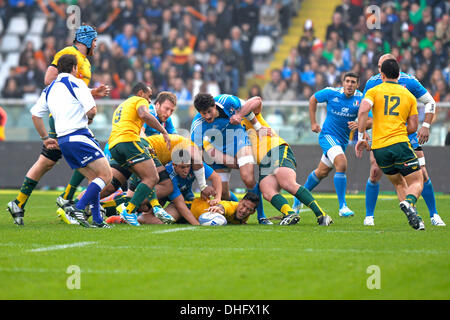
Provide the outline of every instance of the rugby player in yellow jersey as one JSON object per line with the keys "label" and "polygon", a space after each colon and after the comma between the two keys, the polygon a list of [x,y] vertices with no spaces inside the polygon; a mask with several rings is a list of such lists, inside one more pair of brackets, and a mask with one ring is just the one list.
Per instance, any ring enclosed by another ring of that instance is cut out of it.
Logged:
{"label": "rugby player in yellow jersey", "polygon": [[[212,197],[216,197],[216,190],[210,186],[207,186],[201,152],[198,148],[192,141],[177,134],[169,134],[170,144],[169,150],[163,136],[159,134],[146,137],[141,137],[141,142],[149,151],[153,158],[160,178],[155,188],[156,194],[158,199],[163,199],[168,196],[173,192],[172,184],[168,174],[164,166],[177,156],[177,151],[182,150],[188,150],[191,160],[194,175],[199,185],[206,185],[201,192],[201,196],[206,199]],[[135,189],[141,180],[126,168],[120,166],[114,159],[110,159],[110,163],[113,175],[113,181],[102,191],[101,196],[102,199],[112,194],[116,191],[128,181],[128,188],[121,187],[124,190],[128,189],[126,193],[107,201],[101,203],[106,211],[106,215],[110,216],[115,214],[114,208],[127,201],[133,196]],[[144,201],[139,211],[148,211],[147,201]]]}
{"label": "rugby player in yellow jersey", "polygon": [[[300,219],[299,215],[295,213],[285,197],[280,194],[281,189],[285,190],[311,209],[316,216],[319,225],[327,226],[332,223],[331,217],[326,214],[317,203],[311,192],[296,182],[296,161],[295,156],[289,144],[274,132],[271,136],[262,136],[257,134],[252,125],[246,118],[242,123],[248,133],[252,145],[253,153],[259,166],[259,183],[263,198],[271,203],[271,204],[284,215],[279,225],[292,225],[297,223]],[[264,119],[262,115],[262,104],[255,112],[258,121],[265,127],[271,128]]]}
{"label": "rugby player in yellow jersey", "polygon": [[[190,207],[192,213],[197,220],[200,216],[202,214],[206,212],[212,212],[219,213],[225,216],[228,224],[246,224],[250,216],[250,215],[254,214],[258,205],[261,200],[256,194],[252,192],[248,192],[240,201],[222,201],[215,205],[211,205],[206,200],[199,198],[194,199],[191,204]],[[172,211],[167,210],[172,214]]]}
{"label": "rugby player in yellow jersey", "polygon": [[386,59],[381,66],[381,76],[383,83],[367,91],[359,109],[358,122],[358,141],[355,147],[356,156],[361,157],[364,149],[370,150],[369,144],[364,138],[364,133],[369,112],[372,108],[373,114],[372,151],[378,165],[394,186],[400,202],[400,207],[407,217],[410,226],[417,230],[425,230],[425,225],[414,206],[423,189],[423,178],[418,159],[409,141],[408,135],[417,131],[418,123],[417,99],[405,88],[397,83],[400,72],[399,65],[395,59]]}
{"label": "rugby player in yellow jersey", "polygon": [[[59,148],[47,148],[46,141],[49,138],[56,138],[52,116],[49,120],[50,126],[50,130],[47,136],[42,138],[44,143],[40,156],[37,160],[27,172],[19,193],[14,200],[7,204],[7,209],[13,217],[16,224],[23,225],[23,220],[25,205],[34,189],[44,174],[53,168],[56,163],[62,156]],[[51,65],[49,66],[45,76],[45,84],[48,85],[57,77],[58,71],[56,66],[60,57],[66,54],[72,54],[76,56],[78,64],[77,69],[77,77],[81,79],[88,85],[91,75],[90,63],[85,56],[94,54],[97,33],[91,26],[81,26],[76,32],[73,46],[65,48],[57,53]],[[72,185],[70,193],[72,197],[78,185],[85,178],[78,171],[74,171],[74,174],[68,187]],[[109,88],[103,85],[95,89],[91,89],[94,98],[109,95]],[[62,219],[67,223],[71,223],[64,214]],[[58,197],[57,203],[61,206],[66,203],[60,204],[58,200],[63,197]],[[66,195],[70,195],[68,191]]]}
{"label": "rugby player in yellow jersey", "polygon": [[[285,190],[294,196],[302,203],[311,208],[318,220],[318,224],[326,226],[330,225],[332,221],[331,217],[326,214],[317,203],[309,190],[296,183],[296,162],[294,154],[288,143],[276,134],[270,127],[261,114],[262,108],[262,104],[254,110],[256,118],[261,125],[271,131],[271,135],[261,135],[256,132],[251,122],[246,119],[241,120],[242,125],[247,131],[251,144],[254,156],[259,167],[259,184],[263,198],[271,203],[271,204],[284,215],[279,225],[292,225],[297,223],[300,219],[299,215],[295,213],[285,197],[280,194],[281,189]],[[224,156],[224,163],[231,163],[227,156],[221,154],[218,150],[214,150],[215,156],[220,157]],[[212,144],[205,144],[205,151],[211,153]]]}
{"label": "rugby player in yellow jersey", "polygon": [[[172,192],[166,198],[161,200],[161,202],[170,201],[169,205],[165,208],[167,212],[173,216],[177,222],[181,217],[187,222],[193,225],[199,225],[198,219],[191,214],[190,207],[190,203],[195,197],[192,188],[193,183],[196,179],[194,172],[192,158],[188,149],[179,149],[173,153],[172,161],[166,164],[165,167],[170,176],[173,185]],[[210,181],[212,185],[208,187],[216,191],[210,198],[201,198],[211,205],[217,205],[221,200],[221,195],[222,181],[219,174],[215,172],[212,168],[205,163],[202,164],[205,169],[205,178]],[[142,224],[146,224],[161,223],[156,219],[151,210],[144,210],[137,220]]]}
{"label": "rugby player in yellow jersey", "polygon": [[118,208],[123,219],[129,224],[135,226],[139,226],[136,215],[136,211],[144,200],[149,197],[155,215],[163,221],[168,223],[173,222],[173,218],[159,205],[154,188],[158,181],[159,177],[154,161],[148,149],[142,144],[140,134],[143,124],[145,123],[150,126],[161,132],[166,144],[167,148],[170,148],[170,141],[168,133],[155,117],[149,113],[149,104],[151,100],[152,91],[150,87],[143,83],[137,83],[132,90],[132,96],[119,105],[113,113],[112,126],[112,130],[108,141],[111,157],[121,165],[136,174],[140,181],[131,200],[126,204],[122,204]]}

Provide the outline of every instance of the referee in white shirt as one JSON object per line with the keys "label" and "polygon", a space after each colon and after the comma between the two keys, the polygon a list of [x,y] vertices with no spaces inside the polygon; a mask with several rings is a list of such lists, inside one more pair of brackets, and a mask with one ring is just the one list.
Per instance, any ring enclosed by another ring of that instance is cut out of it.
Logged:
{"label": "referee in white shirt", "polygon": [[[60,57],[57,67],[58,71],[58,76],[42,93],[39,99],[31,110],[33,122],[37,131],[43,140],[46,147],[50,149],[54,148],[58,145],[64,157],[71,168],[76,169],[91,182],[83,196],[75,205],[67,209],[67,213],[78,221],[83,227],[109,228],[107,224],[103,222],[100,212],[100,192],[111,180],[112,176],[110,166],[103,152],[88,128],[88,124],[92,121],[97,111],[95,100],[86,84],[75,76],[77,72],[77,56],[67,54]],[[49,112],[54,116],[57,141],[49,138],[42,118]],[[86,221],[84,209],[87,205],[91,206],[93,221],[92,226]]]}

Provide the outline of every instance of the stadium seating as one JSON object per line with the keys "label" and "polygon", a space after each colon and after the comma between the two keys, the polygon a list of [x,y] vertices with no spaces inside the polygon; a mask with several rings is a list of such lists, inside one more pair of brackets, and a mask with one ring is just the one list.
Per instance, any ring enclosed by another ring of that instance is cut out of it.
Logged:
{"label": "stadium seating", "polygon": [[266,56],[272,52],[274,47],[274,43],[273,39],[269,36],[265,35],[257,35],[254,39],[252,43],[251,49],[251,53],[254,55]]}
{"label": "stadium seating", "polygon": [[28,23],[25,17],[21,15],[19,15],[12,17],[11,20],[10,19],[6,32],[7,34],[24,35],[28,30]]}
{"label": "stadium seating", "polygon": [[3,53],[14,52],[18,52],[20,48],[21,44],[20,39],[18,35],[6,33],[2,38],[2,40],[0,46],[0,51]]}
{"label": "stadium seating", "polygon": [[45,16],[37,15],[39,16],[34,17],[31,23],[30,30],[28,31],[32,34],[42,35],[47,20],[46,20]]}

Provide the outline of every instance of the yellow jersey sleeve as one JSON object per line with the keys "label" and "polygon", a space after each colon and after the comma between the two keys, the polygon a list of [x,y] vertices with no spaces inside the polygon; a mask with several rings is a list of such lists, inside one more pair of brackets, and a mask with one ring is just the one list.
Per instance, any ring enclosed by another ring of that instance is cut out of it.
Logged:
{"label": "yellow jersey sleeve", "polygon": [[75,55],[77,58],[78,65],[77,63],[78,71],[76,77],[84,81],[88,86],[91,79],[91,65],[89,61],[86,56],[81,53],[75,46],[69,46],[64,48],[56,53],[51,64],[56,67],[61,56],[68,54]]}
{"label": "yellow jersey sleeve", "polygon": [[[247,132],[250,142],[251,142],[253,154],[258,164],[260,164],[262,160],[271,149],[276,147],[280,145],[287,144],[286,141],[279,136],[272,130],[273,136],[264,136],[260,137],[254,128],[250,121],[244,118],[241,123]],[[261,113],[256,115],[256,118],[260,124],[264,127],[271,128],[263,117]]]}
{"label": "yellow jersey sleeve", "polygon": [[372,107],[375,102],[376,88],[378,87],[374,87],[374,88],[369,89],[366,93],[364,97],[364,100],[368,100],[372,103],[371,104]]}

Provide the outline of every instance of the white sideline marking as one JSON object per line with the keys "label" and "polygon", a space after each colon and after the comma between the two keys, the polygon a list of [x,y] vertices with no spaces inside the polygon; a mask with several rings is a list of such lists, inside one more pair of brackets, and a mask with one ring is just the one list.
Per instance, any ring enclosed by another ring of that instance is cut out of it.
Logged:
{"label": "white sideline marking", "polygon": [[186,227],[178,228],[163,230],[152,232],[153,234],[157,234],[173,232],[188,230],[198,229],[194,226],[191,227]]}
{"label": "white sideline marking", "polygon": [[69,248],[77,247],[81,247],[89,245],[96,243],[97,242],[80,242],[76,243],[70,244],[57,245],[46,247],[39,248],[28,250],[28,252],[40,252],[56,250],[61,250]]}

